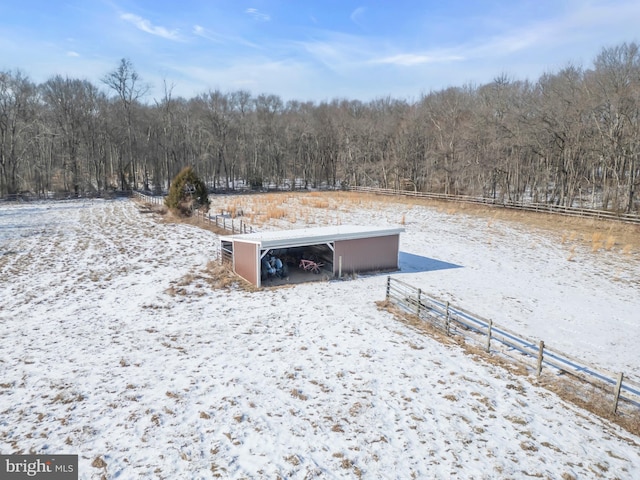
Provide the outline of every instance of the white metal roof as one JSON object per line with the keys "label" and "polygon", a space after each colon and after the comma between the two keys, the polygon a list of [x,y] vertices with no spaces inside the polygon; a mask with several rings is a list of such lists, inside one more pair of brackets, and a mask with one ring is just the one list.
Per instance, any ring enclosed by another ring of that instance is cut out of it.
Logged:
{"label": "white metal roof", "polygon": [[339,240],[349,240],[374,237],[394,235],[404,232],[404,228],[380,227],[373,227],[348,225],[333,226],[258,232],[219,237],[221,241],[238,241],[257,244],[262,248],[287,248],[291,247],[322,244]]}

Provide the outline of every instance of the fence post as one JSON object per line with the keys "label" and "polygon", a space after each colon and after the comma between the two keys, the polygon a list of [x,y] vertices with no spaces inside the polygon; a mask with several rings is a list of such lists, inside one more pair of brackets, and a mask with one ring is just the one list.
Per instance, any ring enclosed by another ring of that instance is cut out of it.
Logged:
{"label": "fence post", "polygon": [[450,335],[450,318],[449,303],[447,300],[446,305],[446,334],[449,335]]}
{"label": "fence post", "polygon": [[617,382],[614,393],[614,402],[612,410],[612,414],[616,414],[618,405],[621,388],[623,380],[623,373],[621,372],[618,376]]}
{"label": "fence post", "polygon": [[421,305],[421,294],[422,292],[420,288],[419,288],[417,293],[417,297],[416,314],[419,318],[420,315]]}
{"label": "fence post", "polygon": [[490,353],[490,348],[492,333],[492,321],[493,320],[489,319],[488,328],[487,341],[486,345],[486,349],[487,353]]}
{"label": "fence post", "polygon": [[537,360],[537,374],[538,378],[541,375],[543,358],[544,346],[544,341],[540,341],[539,344],[539,348]]}
{"label": "fence post", "polygon": [[386,301],[389,301],[390,295],[390,289],[391,277],[389,276],[387,277],[386,294]]}

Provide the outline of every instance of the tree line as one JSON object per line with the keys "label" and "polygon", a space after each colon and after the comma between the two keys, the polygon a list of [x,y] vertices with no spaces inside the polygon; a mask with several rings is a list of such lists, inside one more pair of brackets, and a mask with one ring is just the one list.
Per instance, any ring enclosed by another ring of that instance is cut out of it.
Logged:
{"label": "tree line", "polygon": [[0,71],[0,194],[66,192],[76,195],[136,189],[159,192],[168,190],[172,179],[184,166],[192,166],[211,189],[233,189],[238,187],[295,189],[357,185],[481,196],[500,200],[545,202],[623,211],[637,211],[640,180],[640,51],[636,42],[603,48],[588,68],[571,65],[533,80],[520,80],[501,74],[488,84],[455,86],[423,94],[414,102],[388,97],[367,101],[340,99],[322,102],[284,101],[277,95],[211,90],[189,99],[173,96],[173,86],[164,82],[160,98],[148,99],[149,86],[142,81],[130,60],[124,59],[96,85],[86,80],[57,76],[35,85],[23,71]]}

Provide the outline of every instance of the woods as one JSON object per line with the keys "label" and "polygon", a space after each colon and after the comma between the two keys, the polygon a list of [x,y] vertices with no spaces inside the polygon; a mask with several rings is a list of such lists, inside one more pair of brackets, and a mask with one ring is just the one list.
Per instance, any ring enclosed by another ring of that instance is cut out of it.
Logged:
{"label": "woods", "polygon": [[84,80],[54,76],[42,84],[34,84],[23,71],[0,71],[0,196],[26,192],[37,196],[59,191],[74,195],[133,190],[166,192],[177,172],[190,165],[211,189],[266,188],[342,187],[352,185],[482,196],[499,200],[530,201],[632,212],[639,210],[638,189],[640,185],[640,50],[635,42],[601,49],[587,69],[573,64],[534,80],[519,80],[500,73],[490,84],[454,86],[425,94],[414,101],[386,97],[368,101],[337,99],[322,102],[284,101],[278,95],[211,90],[190,98],[174,98],[172,85],[165,82],[158,98],[150,98],[150,86],[143,82],[131,61],[124,58],[112,72],[107,72],[98,86]]}

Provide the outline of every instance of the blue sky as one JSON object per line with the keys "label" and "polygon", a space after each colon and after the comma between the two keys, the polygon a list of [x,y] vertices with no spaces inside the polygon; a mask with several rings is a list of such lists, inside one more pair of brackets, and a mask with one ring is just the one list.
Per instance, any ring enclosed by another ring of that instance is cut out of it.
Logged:
{"label": "blue sky", "polygon": [[121,58],[130,59],[143,81],[150,85],[149,99],[162,98],[164,82],[173,86],[173,96],[192,97],[216,88],[225,92],[244,89],[255,95],[262,93],[277,94],[285,100],[320,101],[341,98],[367,100],[386,96],[413,101],[428,91],[467,84],[480,85],[503,73],[514,79],[537,79],[542,73],[556,71],[570,63],[588,67],[601,48],[639,40],[640,0],[387,0],[307,0],[150,0],[4,0],[0,5],[0,70],[21,70],[37,83],[57,74],[101,84],[100,79],[116,68]]}

